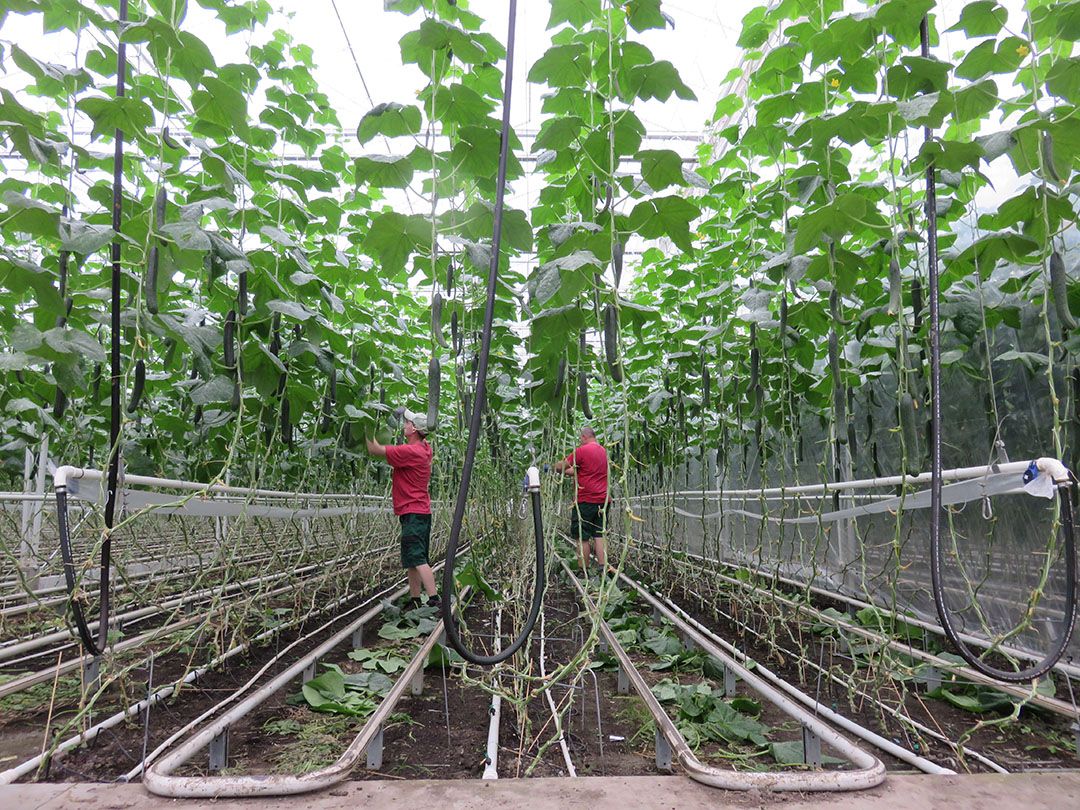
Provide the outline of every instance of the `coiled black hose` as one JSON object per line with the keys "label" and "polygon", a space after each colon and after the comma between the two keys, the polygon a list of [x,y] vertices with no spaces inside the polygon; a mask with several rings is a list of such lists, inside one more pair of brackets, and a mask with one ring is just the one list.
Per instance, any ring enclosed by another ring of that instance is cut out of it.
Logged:
{"label": "coiled black hose", "polygon": [[[943,555],[941,545],[942,487],[942,441],[941,374],[939,320],[939,275],[938,270],[936,180],[934,162],[930,161],[926,170],[926,193],[925,208],[928,225],[927,243],[928,247],[929,279],[931,398],[931,522],[930,533],[931,581],[936,610],[944,633],[967,664],[982,674],[1006,683],[1024,683],[1045,675],[1063,656],[1073,633],[1076,616],[1076,562],[1075,531],[1069,481],[1056,481],[1064,543],[1066,613],[1060,631],[1049,652],[1032,666],[1018,670],[1005,670],[985,663],[963,642],[954,626],[945,598],[943,578]],[[920,28],[921,56],[929,58],[929,18],[924,16]],[[923,131],[928,142],[934,135],[928,125]]]}
{"label": "coiled black hose", "polygon": [[469,437],[445,557],[441,602],[447,641],[467,662],[480,665],[493,665],[509,659],[526,641],[534,628],[542,604],[545,580],[545,554],[539,490],[533,487],[531,493],[535,540],[536,568],[532,602],[529,614],[518,636],[498,654],[489,656],[475,653],[465,646],[452,611],[452,601],[455,585],[455,563],[486,401],[486,384],[498,274],[510,128],[510,108],[515,36],[516,0],[510,0],[500,149],[494,210],[493,237],[487,284],[487,293],[481,347],[478,362],[476,390],[470,416]]}

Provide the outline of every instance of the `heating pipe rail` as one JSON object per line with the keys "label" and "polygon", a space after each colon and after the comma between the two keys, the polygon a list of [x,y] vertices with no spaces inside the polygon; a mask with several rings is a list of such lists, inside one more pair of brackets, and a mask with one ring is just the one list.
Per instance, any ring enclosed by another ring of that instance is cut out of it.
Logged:
{"label": "heating pipe rail", "polygon": [[697,629],[675,617],[674,623],[681,632],[709,655],[726,667],[756,693],[814,733],[822,743],[831,747],[858,769],[846,771],[792,772],[740,772],[709,766],[698,759],[610,629],[592,600],[564,560],[560,560],[588,610],[593,616],[601,633],[619,660],[623,670],[654,718],[659,733],[664,736],[681,765],[691,778],[708,786],[731,790],[810,791],[849,791],[869,789],[883,783],[886,773],[884,764],[876,757],[856,747],[830,727],[776,690],[721,649]]}

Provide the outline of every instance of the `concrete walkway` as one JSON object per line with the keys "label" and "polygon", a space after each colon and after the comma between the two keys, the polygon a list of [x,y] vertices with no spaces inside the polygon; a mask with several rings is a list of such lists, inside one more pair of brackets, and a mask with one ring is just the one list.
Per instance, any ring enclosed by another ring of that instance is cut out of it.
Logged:
{"label": "concrete walkway", "polygon": [[[1080,807],[1080,771],[1041,774],[937,776],[891,775],[883,786],[873,790],[846,794],[775,794],[722,792],[705,787],[683,777],[608,777],[523,779],[480,782],[427,780],[350,782],[329,791],[286,799],[214,800],[214,808],[314,808],[318,810],[342,810],[355,807],[376,808],[455,810],[462,808],[528,808],[532,810],[566,810],[570,808],[668,809],[685,810],[782,806],[784,810],[872,808],[876,810],[961,810],[968,808],[983,810],[1063,810]],[[139,785],[92,784],[31,784],[0,787],[0,808],[7,810],[63,810],[85,806],[103,810],[155,810],[211,803],[192,800],[168,800],[150,795]]]}

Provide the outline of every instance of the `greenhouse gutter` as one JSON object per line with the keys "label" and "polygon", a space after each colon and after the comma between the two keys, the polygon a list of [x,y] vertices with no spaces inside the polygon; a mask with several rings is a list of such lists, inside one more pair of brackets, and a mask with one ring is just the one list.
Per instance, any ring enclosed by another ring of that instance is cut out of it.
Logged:
{"label": "greenhouse gutter", "polygon": [[[955,775],[956,771],[940,766],[933,762],[917,755],[834,711],[812,698],[765,667],[760,662],[754,661],[754,672],[830,722],[868,742],[883,751],[917,768],[925,773],[935,775]],[[727,652],[744,662],[750,660],[747,655],[719,637],[667,599],[655,596],[627,575],[620,573],[619,577],[632,587],[659,612],[673,622],[686,624],[696,629]]]}
{"label": "greenhouse gutter", "polygon": [[837,792],[869,789],[882,783],[885,778],[885,766],[878,758],[861,750],[823,722],[783,695],[724,652],[700,631],[668,611],[674,625],[709,655],[719,661],[763,698],[797,721],[859,769],[854,771],[802,772],[740,772],[712,767],[697,759],[690,747],[647,684],[600,614],[597,607],[566,563],[561,561],[587,607],[597,620],[600,632],[619,660],[624,672],[648,708],[656,723],[658,731],[668,742],[683,768],[692,779],[708,786],[731,790],[751,790]]}

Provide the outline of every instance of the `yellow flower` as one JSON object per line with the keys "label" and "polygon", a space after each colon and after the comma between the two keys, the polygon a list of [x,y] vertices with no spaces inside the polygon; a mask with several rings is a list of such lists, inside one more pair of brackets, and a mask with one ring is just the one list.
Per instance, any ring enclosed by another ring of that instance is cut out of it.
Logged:
{"label": "yellow flower", "polygon": [[831,87],[835,88],[839,88],[840,87],[840,83],[839,79],[835,78],[833,78],[830,83]]}
{"label": "yellow flower", "polygon": [[1016,53],[1022,58],[1026,57],[1030,51],[1026,45],[1022,44],[1016,48]]}

